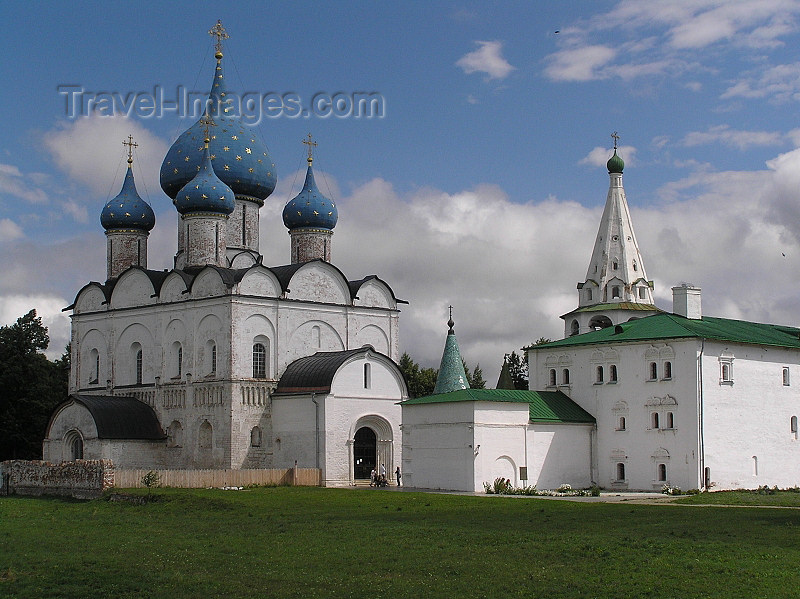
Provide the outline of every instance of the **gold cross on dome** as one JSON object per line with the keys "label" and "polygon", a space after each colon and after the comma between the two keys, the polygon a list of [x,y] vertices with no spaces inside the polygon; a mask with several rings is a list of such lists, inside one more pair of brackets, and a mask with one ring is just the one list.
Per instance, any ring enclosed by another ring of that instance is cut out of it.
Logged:
{"label": "gold cross on dome", "polygon": [[611,136],[614,140],[614,149],[617,149],[618,145],[619,136],[617,132],[616,131],[612,133]]}
{"label": "gold cross on dome", "polygon": [[131,164],[132,162],[132,152],[134,147],[138,147],[138,144],[133,141],[132,135],[129,134],[128,141],[123,141],[122,144],[128,147],[127,151],[128,155],[128,163]]}
{"label": "gold cross on dome", "polygon": [[306,139],[302,140],[302,143],[308,145],[308,155],[307,160],[310,166],[313,161],[313,147],[319,146],[317,142],[312,141],[312,136],[309,132]]}
{"label": "gold cross on dome", "polygon": [[220,20],[219,19],[213,28],[208,31],[209,35],[217,38],[215,45],[216,52],[221,54],[222,48],[222,41],[230,38],[229,34],[225,30]]}

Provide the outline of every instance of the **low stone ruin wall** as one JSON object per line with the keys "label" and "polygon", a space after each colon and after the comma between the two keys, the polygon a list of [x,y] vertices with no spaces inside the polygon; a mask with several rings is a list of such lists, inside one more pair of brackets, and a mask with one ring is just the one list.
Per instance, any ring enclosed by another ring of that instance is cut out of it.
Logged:
{"label": "low stone ruin wall", "polygon": [[0,462],[0,495],[24,495],[31,496],[54,495],[85,499],[99,497],[106,488],[114,487],[114,468],[111,460],[79,460],[56,464],[40,461],[13,460]]}

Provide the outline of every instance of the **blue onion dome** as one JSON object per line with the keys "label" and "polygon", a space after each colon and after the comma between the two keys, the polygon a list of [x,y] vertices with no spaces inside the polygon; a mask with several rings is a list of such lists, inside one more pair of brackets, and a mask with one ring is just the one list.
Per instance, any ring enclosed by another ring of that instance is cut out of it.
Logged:
{"label": "blue onion dome", "polygon": [[179,213],[183,215],[195,213],[210,213],[228,215],[235,210],[235,200],[233,191],[217,176],[211,162],[209,145],[207,139],[203,151],[200,171],[185,185],[179,191],[173,201]]}
{"label": "blue onion dome", "polygon": [[294,198],[288,202],[283,211],[283,220],[286,227],[291,230],[299,228],[306,228],[333,229],[338,221],[338,211],[334,202],[323,195],[318,189],[314,177],[310,158],[305,181],[302,191]]}
{"label": "blue onion dome", "polygon": [[149,231],[155,226],[155,216],[151,206],[139,196],[135,185],[132,167],[132,160],[129,156],[128,167],[121,191],[117,196],[107,202],[101,212],[100,221],[104,229],[123,229]]}
{"label": "blue onion dome", "polygon": [[[218,177],[233,190],[235,196],[253,200],[261,204],[273,192],[277,181],[275,165],[269,155],[265,146],[258,138],[254,129],[243,124],[237,112],[239,108],[229,96],[225,85],[221,63],[222,53],[218,51],[216,68],[208,101],[208,111],[217,124],[210,138],[210,157]],[[168,196],[175,199],[179,192],[200,170],[203,158],[204,128],[202,118],[175,140],[161,165],[160,176],[161,187]]]}
{"label": "blue onion dome", "polygon": [[613,156],[607,161],[607,168],[609,173],[617,173],[622,174],[624,167],[624,162],[621,157],[619,157],[615,147]]}

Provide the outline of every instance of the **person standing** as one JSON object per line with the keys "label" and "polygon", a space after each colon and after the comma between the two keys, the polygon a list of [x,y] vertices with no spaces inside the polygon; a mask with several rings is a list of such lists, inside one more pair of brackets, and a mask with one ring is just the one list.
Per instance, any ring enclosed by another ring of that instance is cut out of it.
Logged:
{"label": "person standing", "polygon": [[374,468],[371,470],[370,477],[370,485],[371,487],[375,486],[376,482],[376,471]]}
{"label": "person standing", "polygon": [[402,486],[401,485],[401,471],[399,466],[398,465],[395,472],[397,484],[398,487]]}

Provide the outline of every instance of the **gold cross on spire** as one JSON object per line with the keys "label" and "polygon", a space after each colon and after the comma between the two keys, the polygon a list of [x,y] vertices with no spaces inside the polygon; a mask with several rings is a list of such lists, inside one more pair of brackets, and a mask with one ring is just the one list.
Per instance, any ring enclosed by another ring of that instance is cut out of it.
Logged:
{"label": "gold cross on spire", "polygon": [[208,113],[207,111],[201,119],[200,118],[200,123],[204,124],[204,129],[205,143],[207,148],[210,141],[209,132],[209,127],[216,126],[216,124]]}
{"label": "gold cross on spire", "polygon": [[128,141],[123,141],[122,144],[128,147],[127,151],[128,155],[127,161],[130,166],[133,162],[132,157],[132,152],[134,147],[138,147],[138,144],[133,141],[132,135],[129,134]]}
{"label": "gold cross on spire", "polygon": [[220,20],[218,20],[214,27],[208,31],[209,35],[217,38],[215,45],[216,52],[215,56],[218,60],[222,58],[222,41],[230,38],[229,34],[225,30]]}
{"label": "gold cross on spire", "polygon": [[302,143],[308,145],[308,155],[307,159],[309,166],[313,163],[313,147],[319,146],[317,142],[312,141],[312,136],[309,132],[306,139],[302,140]]}
{"label": "gold cross on spire", "polygon": [[449,334],[455,331],[453,331],[454,322],[452,318],[452,315],[453,307],[451,304],[449,307],[449,319],[447,324],[448,324],[449,329],[448,334]]}
{"label": "gold cross on spire", "polygon": [[611,136],[614,140],[614,149],[616,150],[618,146],[617,144],[619,139],[619,136],[617,132],[616,131],[612,133]]}

